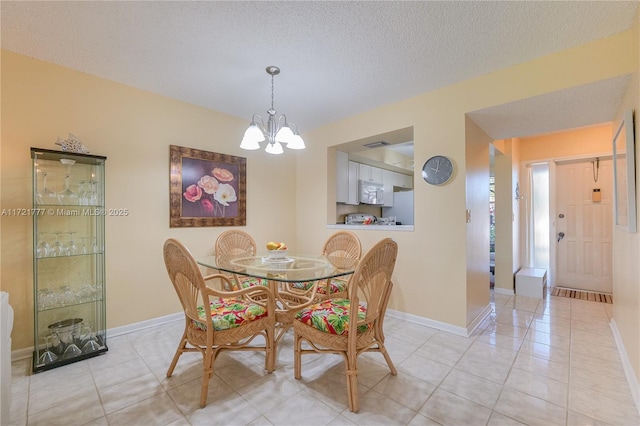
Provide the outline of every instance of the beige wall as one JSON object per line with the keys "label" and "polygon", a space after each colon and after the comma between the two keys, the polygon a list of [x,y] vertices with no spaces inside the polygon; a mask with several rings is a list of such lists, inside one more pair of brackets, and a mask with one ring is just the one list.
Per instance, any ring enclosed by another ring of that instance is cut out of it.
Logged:
{"label": "beige wall", "polygon": [[[262,151],[242,151],[238,146],[248,121],[239,119],[12,53],[2,51],[1,208],[31,207],[31,164],[29,146],[54,149],[57,136],[66,137],[68,132],[76,134],[93,153],[106,156],[106,208],[128,208],[130,213],[128,217],[106,217],[107,326],[112,328],[178,312],[180,308],[166,273],[162,257],[162,244],[167,237],[180,238],[197,257],[211,253],[216,236],[225,228],[169,228],[169,144],[247,157],[247,229],[260,244],[272,240],[284,241],[295,250],[295,151],[289,151],[280,156],[272,156]],[[1,289],[9,292],[16,319],[13,335],[13,350],[32,346],[32,222],[30,217],[14,217],[2,216]],[[257,103],[255,108],[268,107]]]}
{"label": "beige wall", "polygon": [[612,123],[606,123],[582,128],[542,135],[521,138],[519,139],[520,153],[520,161],[525,162],[557,158],[576,157],[598,154],[611,154],[612,147],[611,143],[612,129]]}

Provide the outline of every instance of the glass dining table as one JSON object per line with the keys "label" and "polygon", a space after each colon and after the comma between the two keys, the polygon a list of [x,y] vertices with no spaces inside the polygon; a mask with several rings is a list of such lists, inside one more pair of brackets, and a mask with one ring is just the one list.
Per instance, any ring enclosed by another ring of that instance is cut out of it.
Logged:
{"label": "glass dining table", "polygon": [[[292,254],[275,258],[265,254],[259,254],[254,256],[240,255],[214,255],[196,259],[199,265],[239,277],[243,276],[261,279],[267,282],[276,299],[276,320],[277,326],[276,339],[276,348],[278,343],[292,324],[295,313],[313,303],[319,284],[324,281],[334,278],[348,276],[354,273],[358,260],[335,256]],[[303,283],[310,283],[307,285],[299,285]]]}

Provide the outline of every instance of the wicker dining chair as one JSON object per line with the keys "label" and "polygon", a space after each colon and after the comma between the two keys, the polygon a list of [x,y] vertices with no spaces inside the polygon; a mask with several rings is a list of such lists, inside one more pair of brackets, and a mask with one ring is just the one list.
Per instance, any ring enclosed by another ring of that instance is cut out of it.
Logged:
{"label": "wicker dining chair", "polygon": [[[322,249],[322,254],[333,264],[338,268],[342,268],[348,264],[352,265],[358,262],[362,253],[362,246],[360,241],[355,233],[348,231],[338,231],[330,236],[325,242]],[[316,291],[315,300],[320,301],[332,298],[346,298],[348,295],[348,284],[350,277],[338,277],[318,282],[318,286]],[[298,290],[309,291],[316,282],[291,283],[291,287]]]}
{"label": "wicker dining chair", "polygon": [[[240,256],[244,255],[249,256],[254,256],[257,252],[257,246],[255,241],[251,235],[243,231],[237,230],[228,230],[221,233],[215,241],[215,252],[217,256]],[[267,280],[234,274],[224,274],[230,278],[234,290],[259,285],[268,286]]]}
{"label": "wicker dining chair", "polygon": [[[364,352],[380,352],[384,357],[392,375],[398,374],[384,344],[383,322],[392,287],[391,276],[395,267],[398,245],[393,239],[387,238],[380,241],[366,253],[358,265],[350,281],[347,298],[331,298],[310,306],[298,312],[293,320],[294,340],[294,378],[301,379],[301,355],[312,353],[337,353],[343,355],[346,363],[346,378],[349,407],[352,412],[359,412],[357,373],[357,357]],[[302,348],[303,342],[307,342],[310,349]]]}
{"label": "wicker dining chair", "polygon": [[[206,285],[207,281],[230,284],[228,278],[221,274],[215,274],[204,277],[188,249],[175,239],[168,239],[164,245],[164,260],[167,271],[182,305],[185,316],[185,328],[177,349],[166,375],[170,378],[181,355],[186,352],[200,352],[203,357],[203,374],[200,403],[201,408],[206,406],[209,381],[213,375],[215,358],[224,350],[244,351],[249,350],[265,352],[265,368],[269,374],[275,369],[275,355],[274,342],[276,309],[274,296],[270,289],[260,286],[233,291],[218,290]],[[257,346],[249,345],[258,336],[264,337],[265,345]],[[246,293],[261,294],[260,302],[245,298]]]}

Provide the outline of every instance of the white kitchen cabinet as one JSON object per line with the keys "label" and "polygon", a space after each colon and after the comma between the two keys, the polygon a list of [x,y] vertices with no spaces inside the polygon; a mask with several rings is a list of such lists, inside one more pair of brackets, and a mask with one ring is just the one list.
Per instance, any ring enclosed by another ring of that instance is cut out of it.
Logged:
{"label": "white kitchen cabinet", "polygon": [[339,151],[336,151],[336,203],[348,203],[349,167],[348,153]]}
{"label": "white kitchen cabinet", "polygon": [[371,182],[382,183],[383,179],[383,169],[369,165],[360,163],[359,166],[359,179],[363,180],[367,180]]}
{"label": "white kitchen cabinet", "polygon": [[383,177],[382,182],[384,186],[383,189],[384,193],[383,200],[383,206],[388,207],[393,207],[393,190],[394,184],[395,172],[388,170],[382,170]]}
{"label": "white kitchen cabinet", "polygon": [[407,189],[412,189],[413,187],[413,176],[400,173],[394,172],[394,186],[397,187]]}
{"label": "white kitchen cabinet", "polygon": [[337,151],[336,154],[336,202],[353,205],[359,204],[358,195],[359,163],[348,160],[348,153]]}
{"label": "white kitchen cabinet", "polygon": [[348,161],[348,177],[347,188],[348,194],[346,204],[355,205],[359,205],[358,194],[358,183],[359,175],[358,177],[359,170],[358,163],[352,161]]}

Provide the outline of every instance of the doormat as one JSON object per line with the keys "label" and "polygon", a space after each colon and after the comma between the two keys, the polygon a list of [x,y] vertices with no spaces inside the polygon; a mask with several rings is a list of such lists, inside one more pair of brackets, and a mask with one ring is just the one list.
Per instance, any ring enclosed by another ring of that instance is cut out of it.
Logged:
{"label": "doormat", "polygon": [[551,294],[554,296],[571,298],[604,303],[613,304],[612,294],[597,293],[556,287],[553,289]]}

